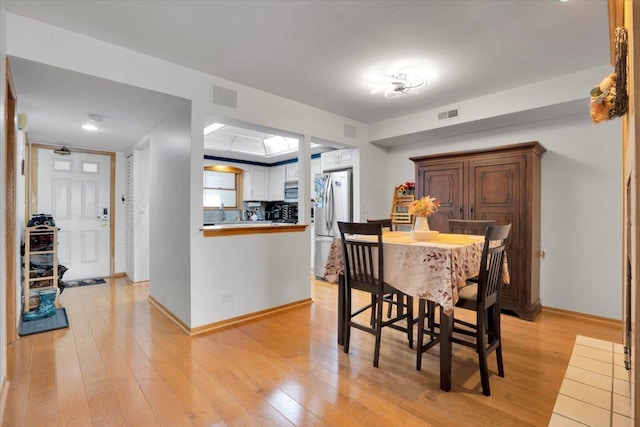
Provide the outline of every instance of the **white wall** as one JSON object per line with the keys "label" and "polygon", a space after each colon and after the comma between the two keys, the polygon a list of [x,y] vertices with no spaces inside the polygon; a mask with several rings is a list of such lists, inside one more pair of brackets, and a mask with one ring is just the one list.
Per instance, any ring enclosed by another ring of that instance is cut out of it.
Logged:
{"label": "white wall", "polygon": [[134,245],[134,277],[129,278],[134,282],[141,282],[150,280],[149,258],[149,209],[150,183],[149,179],[150,171],[149,157],[150,152],[149,147],[150,141],[147,140],[141,147],[133,150],[133,213],[134,217],[133,219],[134,229],[133,233]]}
{"label": "white wall", "polygon": [[[413,144],[392,149],[387,160],[388,179],[385,188],[389,189],[398,184],[415,178],[414,164],[408,157],[445,152],[458,151],[538,140],[548,150],[542,157],[541,243],[547,257],[541,261],[541,305],[616,319],[621,319],[621,197],[621,133],[619,120],[596,124],[591,123],[586,106],[584,116],[560,119],[429,142]],[[376,213],[383,216],[384,210]]]}
{"label": "white wall", "polygon": [[150,188],[149,209],[150,276],[151,282],[150,295],[184,322],[190,325],[191,311],[190,303],[191,287],[190,211],[190,194],[188,190],[190,185],[191,109],[187,105],[152,131],[149,137]]}
{"label": "white wall", "polygon": [[[310,298],[310,277],[308,264],[310,257],[309,229],[304,232],[258,234],[223,237],[212,237],[201,239],[196,243],[197,250],[207,261],[199,266],[200,272],[205,279],[198,281],[192,281],[193,296],[192,305],[192,325],[199,326]],[[232,293],[232,300],[227,302],[221,297],[226,293]]]}

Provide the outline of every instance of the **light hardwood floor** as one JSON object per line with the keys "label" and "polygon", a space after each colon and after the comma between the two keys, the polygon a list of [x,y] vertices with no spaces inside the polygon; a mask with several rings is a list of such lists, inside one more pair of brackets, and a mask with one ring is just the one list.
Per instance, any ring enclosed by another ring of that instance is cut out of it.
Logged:
{"label": "light hardwood floor", "polygon": [[329,425],[333,426],[526,425],[547,426],[578,334],[619,343],[622,335],[618,325],[543,312],[534,323],[503,315],[505,379],[496,375],[495,355],[489,356],[492,397],[482,395],[476,355],[471,349],[454,344],[452,392],[439,391],[438,346],[423,356],[422,371],[415,371],[415,352],[407,347],[405,336],[394,330],[384,330],[379,369],[372,366],[373,336],[354,329],[350,353],[346,355],[336,343],[336,307],[337,287],[312,280],[313,304],[202,336],[189,337],[147,301],[148,286],[130,287],[123,278],[105,284],[66,289],[59,302],[67,308],[71,328],[22,337],[8,347],[8,378],[10,385],[2,422],[3,426],[89,426],[93,425],[168,426],[252,426]]}

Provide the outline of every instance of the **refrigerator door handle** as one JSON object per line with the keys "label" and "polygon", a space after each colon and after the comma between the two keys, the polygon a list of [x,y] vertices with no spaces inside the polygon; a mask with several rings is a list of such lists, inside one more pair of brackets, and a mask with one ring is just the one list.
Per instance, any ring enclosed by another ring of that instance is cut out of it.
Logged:
{"label": "refrigerator door handle", "polygon": [[330,229],[329,224],[330,226],[329,217],[330,196],[329,193],[329,184],[330,176],[327,176],[327,178],[324,183],[324,193],[325,197],[324,201],[325,205],[324,214],[324,226],[326,227],[326,231],[327,235],[330,235]]}
{"label": "refrigerator door handle", "polygon": [[333,231],[334,213],[334,203],[333,184],[331,180],[331,176],[330,175],[327,181],[327,200],[328,204],[327,215],[327,229],[330,236]]}

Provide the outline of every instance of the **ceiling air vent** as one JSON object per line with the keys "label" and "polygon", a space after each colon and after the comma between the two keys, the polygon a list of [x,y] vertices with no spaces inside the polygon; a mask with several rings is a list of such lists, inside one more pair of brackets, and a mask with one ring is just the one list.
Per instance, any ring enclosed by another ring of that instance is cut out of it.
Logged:
{"label": "ceiling air vent", "polygon": [[455,110],[451,110],[438,113],[438,120],[442,120],[454,118],[458,117],[459,113],[459,109],[453,109]]}

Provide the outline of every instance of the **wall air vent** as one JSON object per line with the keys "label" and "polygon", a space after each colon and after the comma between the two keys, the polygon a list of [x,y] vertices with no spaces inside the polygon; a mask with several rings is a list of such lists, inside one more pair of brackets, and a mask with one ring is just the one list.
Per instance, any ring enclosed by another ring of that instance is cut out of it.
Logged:
{"label": "wall air vent", "polygon": [[444,120],[458,117],[459,115],[459,110],[457,109],[453,109],[455,110],[451,110],[438,113],[438,120]]}
{"label": "wall air vent", "polygon": [[235,109],[237,108],[237,99],[238,93],[234,90],[215,85],[213,85],[212,90],[212,103]]}
{"label": "wall air vent", "polygon": [[357,134],[357,128],[353,125],[348,124],[344,124],[344,128],[343,130],[344,136],[350,138],[355,139]]}

